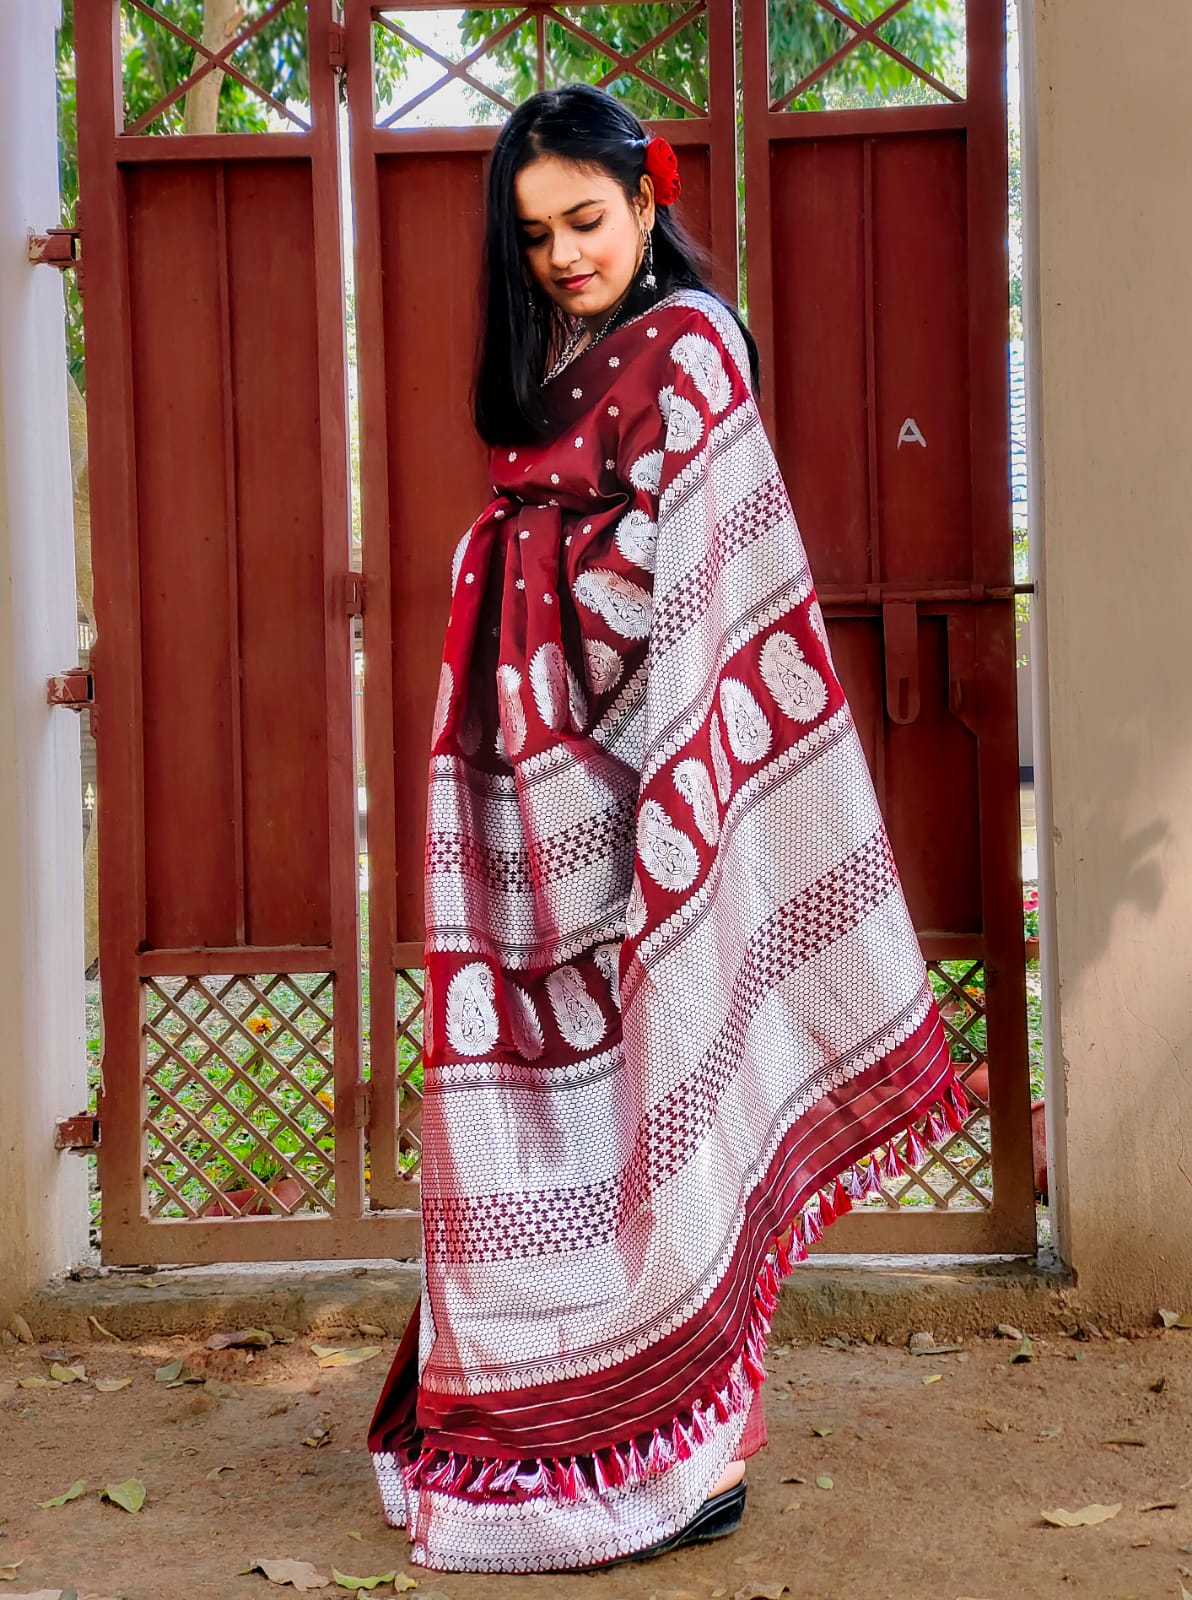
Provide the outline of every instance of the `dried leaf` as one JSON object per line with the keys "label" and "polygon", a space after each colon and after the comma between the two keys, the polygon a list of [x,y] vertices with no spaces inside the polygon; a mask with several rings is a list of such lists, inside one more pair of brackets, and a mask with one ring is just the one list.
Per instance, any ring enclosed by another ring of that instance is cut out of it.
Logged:
{"label": "dried leaf", "polygon": [[1029,1336],[1024,1334],[1019,1344],[1012,1353],[1010,1359],[1011,1363],[1020,1363],[1034,1359],[1034,1349]]}
{"label": "dried leaf", "polygon": [[1163,1501],[1148,1503],[1143,1505],[1138,1508],[1140,1512],[1149,1512],[1157,1510],[1170,1509],[1178,1509],[1178,1502],[1173,1501]]}
{"label": "dried leaf", "polygon": [[1008,1323],[1000,1323],[996,1325],[996,1332],[998,1336],[1020,1342],[1024,1336],[1023,1331]]}
{"label": "dried leaf", "polygon": [[381,1584],[394,1582],[397,1575],[395,1571],[367,1577],[357,1577],[342,1573],[333,1566],[332,1575],[334,1582],[341,1588],[351,1591],[372,1590]]}
{"label": "dried leaf", "polygon": [[693,1591],[688,1590],[666,1589],[651,1592],[650,1600],[698,1600]]}
{"label": "dried leaf", "polygon": [[14,1562],[0,1565],[0,1580],[11,1581],[17,1577],[19,1568],[24,1564],[23,1558]]}
{"label": "dried leaf", "polygon": [[105,1499],[131,1513],[139,1512],[145,1502],[146,1490],[143,1483],[136,1479],[128,1479],[116,1484],[106,1485],[100,1494],[101,1500]]}
{"label": "dried leaf", "polygon": [[[10,1592],[6,1594],[5,1600],[65,1600],[68,1595],[75,1595],[75,1590],[67,1591],[56,1589],[27,1592]],[[0,1568],[0,1578],[4,1577],[4,1570]]]}
{"label": "dried leaf", "polygon": [[347,1537],[356,1541],[362,1541],[363,1535],[358,1531],[349,1531]]}
{"label": "dried leaf", "polygon": [[92,1314],[88,1314],[87,1321],[92,1327],[94,1331],[107,1340],[115,1342],[121,1342],[120,1336],[112,1332],[99,1322],[97,1318]]}
{"label": "dried leaf", "polygon": [[943,1376],[942,1374],[936,1373],[925,1376],[922,1381],[923,1385],[929,1385],[941,1381]]}
{"label": "dried leaf", "polygon": [[134,1381],[132,1377],[102,1377],[95,1380],[94,1388],[101,1393],[112,1393],[117,1392],[131,1385]]}
{"label": "dried leaf", "polygon": [[788,1585],[782,1581],[760,1582],[753,1580],[735,1592],[734,1600],[778,1600],[788,1592]]}
{"label": "dried leaf", "polygon": [[31,1389],[37,1388],[59,1387],[55,1380],[38,1376],[29,1376],[17,1380],[19,1387]]}
{"label": "dried leaf", "polygon": [[9,1327],[21,1343],[31,1345],[35,1342],[29,1325],[19,1313],[13,1313],[9,1320]]}
{"label": "dried leaf", "polygon": [[180,1379],[184,1364],[182,1358],[177,1358],[156,1370],[154,1375],[157,1382],[170,1383]]}
{"label": "dried leaf", "polygon": [[829,1475],[821,1475],[816,1477],[815,1483],[818,1488],[825,1490],[830,1490],[834,1487],[833,1480]]}
{"label": "dried leaf", "polygon": [[86,1380],[85,1368],[81,1365],[65,1365],[58,1363],[53,1363],[50,1368],[50,1377],[61,1384],[67,1384]]}
{"label": "dried leaf", "polygon": [[907,1348],[910,1353],[915,1354],[920,1350],[933,1348],[936,1342],[934,1334],[928,1330],[921,1330],[912,1333],[908,1339]]}
{"label": "dried leaf", "polygon": [[1066,1527],[1075,1527],[1095,1525],[1116,1516],[1122,1509],[1121,1502],[1110,1506],[1093,1503],[1074,1513],[1061,1508],[1049,1511],[1044,1509],[1040,1514],[1045,1521],[1055,1526]]}
{"label": "dried leaf", "polygon": [[270,1582],[279,1585],[290,1585],[299,1590],[307,1591],[326,1587],[330,1580],[315,1569],[309,1562],[287,1559],[259,1559],[241,1570],[241,1575],[261,1571]]}
{"label": "dried leaf", "polygon": [[319,1363],[320,1368],[340,1367],[358,1364],[369,1360],[381,1353],[381,1346],[365,1346],[346,1349],[335,1349],[320,1358]]}
{"label": "dried leaf", "polygon": [[83,1495],[87,1487],[86,1480],[76,1480],[66,1491],[45,1501],[38,1502],[39,1508],[44,1509],[58,1507]]}
{"label": "dried leaf", "polygon": [[216,1351],[231,1348],[267,1348],[275,1342],[273,1334],[265,1329],[257,1328],[249,1328],[228,1332],[217,1332],[207,1340],[207,1350]]}
{"label": "dried leaf", "polygon": [[805,1484],[808,1480],[804,1476],[794,1474],[781,1477],[781,1483],[792,1483]]}
{"label": "dried leaf", "polygon": [[826,1437],[833,1433],[836,1428],[832,1425],[824,1426],[810,1425],[810,1431],[813,1435],[821,1438]]}
{"label": "dried leaf", "polygon": [[385,1329],[378,1325],[370,1323],[360,1322],[357,1325],[357,1331],[367,1337],[374,1338],[381,1338],[385,1337]]}
{"label": "dried leaf", "polygon": [[1185,1314],[1170,1308],[1160,1307],[1158,1311],[1158,1316],[1164,1328],[1168,1328],[1189,1325],[1184,1319]]}
{"label": "dried leaf", "polygon": [[[395,1593],[401,1593],[417,1589],[417,1582],[407,1575],[403,1573],[399,1573],[394,1580],[394,1587]],[[432,1600],[429,1596],[425,1600]]]}

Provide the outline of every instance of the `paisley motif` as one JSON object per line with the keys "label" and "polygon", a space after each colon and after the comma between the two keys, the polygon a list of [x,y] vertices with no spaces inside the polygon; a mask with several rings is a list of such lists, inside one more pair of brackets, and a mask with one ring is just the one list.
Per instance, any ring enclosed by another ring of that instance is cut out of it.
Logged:
{"label": "paisley motif", "polygon": [[738,760],[747,763],[755,763],[763,759],[769,750],[772,742],[772,731],[759,703],[745,684],[734,678],[725,678],[720,685],[720,703],[730,747]]}
{"label": "paisley motif", "polygon": [[806,660],[798,643],[788,632],[776,631],[765,641],[760,653],[760,669],[762,677],[779,708],[792,718],[801,722],[812,722],[823,712],[828,700],[827,686],[822,676]]}
{"label": "paisley motif", "polygon": [[442,663],[433,718],[431,737],[432,746],[437,743],[445,728],[449,713],[454,685],[453,675],[449,662]]}
{"label": "paisley motif", "polygon": [[626,560],[651,573],[655,570],[657,524],[641,508],[630,511],[618,522],[614,537],[617,548]]}
{"label": "paisley motif", "polygon": [[645,927],[647,918],[647,908],[639,877],[635,875],[626,906],[625,915],[627,936],[636,938]]}
{"label": "paisley motif", "polygon": [[452,1048],[461,1056],[481,1056],[491,1050],[499,1035],[499,1020],[494,1002],[495,984],[493,971],[485,962],[473,962],[456,972],[448,984],[446,1007],[447,1034]]}
{"label": "paisley motif", "polygon": [[580,973],[574,966],[566,965],[548,974],[545,981],[546,988],[559,1030],[568,1043],[578,1050],[589,1050],[599,1044],[604,1035],[606,1026],[604,1015],[599,1004],[587,988]]}
{"label": "paisley motif", "polygon": [[518,755],[524,745],[527,732],[527,722],[521,695],[522,676],[517,668],[509,664],[501,664],[496,671],[500,725],[498,736],[498,752],[507,758]]}
{"label": "paisley motif", "polygon": [[619,944],[609,942],[597,946],[593,952],[593,959],[598,969],[609,984],[611,997],[618,1010],[622,1009],[619,980]]}
{"label": "paisley motif", "polygon": [[719,716],[714,711],[710,719],[709,732],[710,747],[718,794],[722,804],[727,804],[732,788],[732,778],[731,771],[723,743]]}
{"label": "paisley motif", "polygon": [[698,851],[691,838],[675,825],[659,802],[651,798],[642,802],[637,819],[637,849],[643,864],[654,880],[663,888],[679,891],[689,888],[698,875],[701,866]]}
{"label": "paisley motif", "polygon": [[669,408],[665,446],[667,450],[683,453],[692,450],[699,444],[704,432],[703,418],[695,405],[683,395],[673,395]]}
{"label": "paisley motif", "polygon": [[534,1004],[528,993],[516,983],[506,983],[507,1008],[514,1043],[518,1052],[525,1060],[536,1060],[544,1051],[544,1038],[540,1021]]}
{"label": "paisley motif", "polygon": [[473,528],[469,528],[458,542],[453,554],[451,574],[451,591],[453,596],[457,588],[461,569],[466,555],[474,525]]}
{"label": "paisley motif", "polygon": [[716,346],[704,335],[690,332],[681,336],[671,348],[671,356],[691,378],[696,387],[705,398],[712,412],[717,415],[728,406],[732,397],[732,384]]}
{"label": "paisley motif", "polygon": [[645,452],[634,461],[629,470],[629,477],[632,484],[641,491],[654,494],[660,487],[664,456],[663,450],[656,449]]}
{"label": "paisley motif", "polygon": [[830,665],[834,664],[824,616],[818,600],[813,597],[808,601],[808,619],[811,627],[821,642]]}
{"label": "paisley motif", "polygon": [[536,708],[543,723],[552,730],[562,729],[567,718],[568,708],[568,685],[566,667],[561,649],[552,641],[539,646],[531,659],[529,670],[530,683]]}
{"label": "paisley motif", "polygon": [[610,628],[625,638],[644,639],[649,633],[652,611],[652,598],[649,592],[617,573],[604,569],[595,569],[578,575],[573,586],[576,599],[588,609],[600,615]]}
{"label": "paisley motif", "polygon": [[699,758],[691,757],[678,762],[673,774],[675,788],[691,807],[699,830],[708,844],[714,846],[719,839],[719,815],[711,777],[705,764]]}
{"label": "paisley motif", "polygon": [[620,679],[624,664],[621,656],[612,646],[599,639],[586,638],[583,645],[588,683],[592,693],[599,695],[612,690]]}
{"label": "paisley motif", "polygon": [[470,757],[475,755],[479,748],[482,736],[482,730],[477,708],[473,705],[468,705],[458,733],[459,745],[464,754]]}
{"label": "paisley motif", "polygon": [[571,726],[578,733],[582,733],[586,725],[588,712],[586,696],[577,675],[569,662],[565,664],[568,694],[568,703]]}

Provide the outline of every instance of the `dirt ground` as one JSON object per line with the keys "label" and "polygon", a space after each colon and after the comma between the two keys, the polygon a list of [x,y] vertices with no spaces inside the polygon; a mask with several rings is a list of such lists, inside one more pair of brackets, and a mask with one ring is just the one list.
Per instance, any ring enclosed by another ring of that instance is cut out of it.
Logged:
{"label": "dirt ground", "polygon": [[[154,1371],[203,1347],[190,1340],[94,1344],[71,1350],[26,1346],[0,1351],[0,1579],[0,1597],[64,1589],[130,1600],[263,1600],[296,1592],[237,1572],[258,1557],[308,1560],[320,1571],[369,1576],[395,1569],[417,1581],[412,1600],[707,1600],[786,1592],[796,1600],[1007,1600],[1077,1595],[1089,1600],[1144,1600],[1181,1595],[1181,1571],[1192,1589],[1192,1331],[1159,1330],[1135,1339],[1036,1339],[1031,1360],[1012,1362],[1013,1341],[971,1340],[960,1353],[921,1356],[880,1344],[838,1342],[772,1350],[766,1400],[770,1445],[751,1461],[746,1519],[737,1534],[717,1544],[592,1576],[486,1577],[431,1573],[409,1563],[404,1535],[382,1525],[364,1445],[364,1429],[395,1344],[359,1336],[338,1342],[383,1345],[380,1353],[362,1364],[321,1370],[307,1338],[253,1352],[206,1354],[210,1383],[169,1388]],[[1077,1511],[1091,1503],[1121,1506],[1109,1521],[1070,1528],[1047,1525],[1043,1510]],[[143,1481],[148,1499],[135,1515],[98,1499],[102,1486],[131,1478]],[[20,1379],[49,1377],[52,1359],[83,1364],[86,1378],[63,1385],[21,1386]],[[87,1494],[54,1509],[37,1506],[85,1478]],[[131,1385],[103,1393],[94,1380],[126,1377]]]}

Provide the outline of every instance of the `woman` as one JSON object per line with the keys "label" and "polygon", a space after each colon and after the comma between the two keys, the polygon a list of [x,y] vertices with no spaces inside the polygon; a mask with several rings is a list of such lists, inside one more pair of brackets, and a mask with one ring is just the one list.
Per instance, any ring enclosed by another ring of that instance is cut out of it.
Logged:
{"label": "woman", "polygon": [[833,1218],[903,1169],[925,1157],[922,1141],[960,1128],[966,1113],[855,729],[835,674],[796,523],[756,406],[756,346],[734,311],[705,287],[702,259],[671,211],[681,182],[673,151],[603,91],[575,85],[534,95],[509,118],[493,150],[488,187],[487,282],[474,420],[492,451],[494,496],[454,551],[452,604],[433,731],[427,828],[423,1293],[379,1404],[369,1441],[388,1520],[410,1530],[413,1560],[438,1569],[526,1572],[596,1567],[730,1532],[742,1517],[744,1460],[766,1441],[758,1390],[778,1283]]}

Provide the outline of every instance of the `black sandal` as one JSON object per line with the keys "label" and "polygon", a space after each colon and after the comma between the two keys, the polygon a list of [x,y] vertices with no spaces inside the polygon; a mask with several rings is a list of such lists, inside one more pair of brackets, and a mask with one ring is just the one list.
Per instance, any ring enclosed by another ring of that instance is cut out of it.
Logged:
{"label": "black sandal", "polygon": [[626,1562],[647,1560],[689,1544],[708,1542],[724,1537],[736,1531],[742,1520],[746,1495],[746,1485],[743,1478],[737,1485],[706,1500],[689,1523],[672,1535],[642,1549],[603,1563],[569,1570],[595,1572]]}

